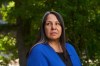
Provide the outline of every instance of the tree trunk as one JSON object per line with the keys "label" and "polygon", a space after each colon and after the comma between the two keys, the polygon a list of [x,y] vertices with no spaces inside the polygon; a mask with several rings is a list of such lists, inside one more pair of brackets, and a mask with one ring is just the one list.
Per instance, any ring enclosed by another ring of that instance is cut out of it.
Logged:
{"label": "tree trunk", "polygon": [[20,66],[26,66],[26,49],[24,40],[23,31],[23,26],[22,28],[23,24],[23,20],[22,22],[21,18],[17,18],[17,25],[18,25],[16,37],[16,45],[18,48],[18,52],[19,62]]}
{"label": "tree trunk", "polygon": [[[21,15],[17,16],[16,17],[17,30],[16,33],[17,31],[16,36],[16,45],[18,49],[18,53],[19,61],[20,66],[26,66],[26,49],[24,40],[23,29],[23,22],[24,22],[21,17]],[[22,4],[21,0],[15,0],[15,8],[18,9],[21,5]]]}

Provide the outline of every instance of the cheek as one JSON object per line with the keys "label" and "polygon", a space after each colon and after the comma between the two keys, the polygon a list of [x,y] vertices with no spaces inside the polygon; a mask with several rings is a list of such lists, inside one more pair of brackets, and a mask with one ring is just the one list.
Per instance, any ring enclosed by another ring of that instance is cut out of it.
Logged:
{"label": "cheek", "polygon": [[62,29],[63,28],[59,27],[59,33],[62,34]]}
{"label": "cheek", "polygon": [[50,32],[50,29],[49,29],[45,27],[45,32],[46,36],[48,36]]}

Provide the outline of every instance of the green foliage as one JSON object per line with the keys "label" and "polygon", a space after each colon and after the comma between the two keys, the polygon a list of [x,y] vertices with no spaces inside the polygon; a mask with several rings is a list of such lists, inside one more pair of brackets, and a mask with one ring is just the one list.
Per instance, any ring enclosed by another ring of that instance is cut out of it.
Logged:
{"label": "green foliage", "polygon": [[[0,14],[3,15],[2,18],[5,22],[6,21],[13,22],[9,19],[8,18],[9,14],[8,14],[11,10],[12,7],[14,7],[14,2],[12,1],[9,2],[4,4],[3,3],[0,9]],[[13,20],[14,20],[14,19],[13,18]]]}
{"label": "green foliage", "polygon": [[2,63],[2,64],[6,64],[10,62],[10,60],[13,60],[17,58],[18,56],[17,55],[17,51],[15,45],[16,41],[14,37],[13,38],[11,33],[6,34],[8,35],[0,34],[0,60],[4,61]]}
{"label": "green foliage", "polygon": [[[22,21],[20,24],[22,25],[23,30],[24,41],[26,45],[26,47],[29,47],[29,44],[32,45],[32,42],[35,43],[35,41],[38,35],[39,26],[40,26],[43,14],[47,11],[52,10],[58,11],[63,17],[65,22],[66,35],[68,38],[70,42],[72,42],[75,47],[77,51],[78,52],[83,64],[83,66],[99,66],[100,62],[100,28],[99,30],[100,24],[100,0],[7,0],[7,2],[10,4],[6,6],[5,7],[2,3],[2,7],[0,9],[0,13],[3,15],[3,19],[9,22],[10,23],[16,23],[16,18],[19,17],[23,20]],[[6,42],[2,40],[8,40],[7,38],[1,40],[0,43],[0,49],[5,50],[6,53],[10,48],[8,47],[8,49],[6,48],[5,47]],[[8,41],[7,41],[8,45],[6,46],[11,46],[14,47],[15,45],[12,46],[12,44],[10,45]],[[6,2],[5,1],[1,1],[0,3],[2,2]],[[27,31],[29,33],[26,33]],[[1,56],[0,58],[2,59]],[[4,46],[3,44],[4,42]],[[12,49],[14,49],[13,47]],[[90,61],[91,59],[91,63]],[[26,29],[26,32],[25,31]],[[14,40],[15,42],[15,39]]]}

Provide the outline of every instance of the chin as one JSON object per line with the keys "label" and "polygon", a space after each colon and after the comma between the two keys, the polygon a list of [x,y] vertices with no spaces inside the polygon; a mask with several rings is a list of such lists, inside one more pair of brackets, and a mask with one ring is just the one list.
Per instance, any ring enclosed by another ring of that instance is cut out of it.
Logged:
{"label": "chin", "polygon": [[56,37],[52,37],[49,39],[54,40],[58,40],[60,38]]}

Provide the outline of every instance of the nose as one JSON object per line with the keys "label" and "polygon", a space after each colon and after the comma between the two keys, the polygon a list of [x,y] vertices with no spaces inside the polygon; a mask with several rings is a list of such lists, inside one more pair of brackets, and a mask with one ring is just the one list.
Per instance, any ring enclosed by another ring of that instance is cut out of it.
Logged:
{"label": "nose", "polygon": [[56,29],[56,25],[54,24],[52,24],[51,29],[54,30]]}

